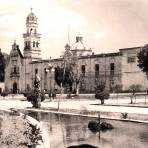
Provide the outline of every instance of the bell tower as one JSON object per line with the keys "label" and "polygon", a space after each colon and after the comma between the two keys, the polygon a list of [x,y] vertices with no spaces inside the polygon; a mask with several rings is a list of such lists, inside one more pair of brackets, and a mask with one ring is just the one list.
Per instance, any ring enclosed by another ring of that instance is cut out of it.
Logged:
{"label": "bell tower", "polygon": [[26,33],[23,34],[24,42],[24,57],[27,58],[31,58],[32,60],[33,61],[41,59],[40,41],[41,35],[42,34],[38,34],[37,31],[38,27],[37,18],[33,12],[32,13],[32,9],[31,7],[31,11],[29,15],[27,16],[26,21]]}

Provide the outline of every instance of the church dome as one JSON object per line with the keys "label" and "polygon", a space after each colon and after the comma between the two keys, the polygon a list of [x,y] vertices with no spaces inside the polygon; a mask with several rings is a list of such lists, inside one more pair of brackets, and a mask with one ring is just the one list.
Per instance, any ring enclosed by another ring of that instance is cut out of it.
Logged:
{"label": "church dome", "polygon": [[89,49],[83,41],[83,36],[79,34],[80,35],[76,36],[76,41],[71,47],[71,52],[72,50],[73,54],[76,54],[78,56],[83,56],[90,55],[91,51],[91,49]]}
{"label": "church dome", "polygon": [[31,12],[27,17],[26,21],[28,22],[37,21],[37,18],[33,12]]}
{"label": "church dome", "polygon": [[85,50],[89,48],[82,42],[75,42],[77,43],[73,44],[71,49],[74,50]]}
{"label": "church dome", "polygon": [[79,34],[80,35],[76,36],[76,42],[72,45],[71,49],[74,50],[87,50],[88,48],[83,42],[83,36]]}

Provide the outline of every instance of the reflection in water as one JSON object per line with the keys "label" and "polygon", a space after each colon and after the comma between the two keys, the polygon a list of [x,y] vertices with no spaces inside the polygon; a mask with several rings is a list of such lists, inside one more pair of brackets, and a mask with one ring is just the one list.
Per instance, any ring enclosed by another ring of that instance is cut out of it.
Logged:
{"label": "reflection in water", "polygon": [[33,117],[34,118],[38,121],[41,121],[41,113],[39,112],[31,112],[29,113],[28,114],[28,115]]}
{"label": "reflection in water", "polygon": [[[44,126],[48,132],[50,136],[51,146],[51,148],[66,148],[66,147],[74,145],[87,144],[101,148],[147,148],[148,142],[148,125],[135,123],[128,122],[114,121],[108,120],[107,122],[112,124],[114,127],[114,129],[110,131],[111,130],[104,132],[97,133],[93,133],[88,129],[88,125],[89,121],[94,120],[96,120],[95,119],[84,117],[76,116],[64,115],[49,113],[40,113],[40,121],[42,121]],[[34,116],[38,116],[32,112],[30,115],[34,117]],[[107,121],[102,119],[101,122],[105,121]],[[99,135],[100,137],[100,143],[99,140]]]}
{"label": "reflection in water", "polygon": [[0,139],[2,134],[2,128],[1,130],[3,118],[1,116],[0,119]]}

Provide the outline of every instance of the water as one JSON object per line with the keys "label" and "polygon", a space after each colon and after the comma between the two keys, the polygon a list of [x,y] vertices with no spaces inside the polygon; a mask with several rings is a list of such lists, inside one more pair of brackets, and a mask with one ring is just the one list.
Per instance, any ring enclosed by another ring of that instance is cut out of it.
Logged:
{"label": "water", "polygon": [[83,117],[77,116],[63,115],[51,113],[40,113],[32,112],[27,114],[41,121],[44,126],[44,127],[48,132],[50,136],[51,146],[51,148],[65,148],[71,145],[85,144],[89,144],[101,148],[147,148],[148,146],[148,125],[139,123],[125,122],[109,120],[103,120],[102,118],[101,122],[105,121],[112,124],[114,128],[115,129],[104,132],[93,133],[88,129],[88,125],[89,121],[94,120],[98,120],[94,118]]}

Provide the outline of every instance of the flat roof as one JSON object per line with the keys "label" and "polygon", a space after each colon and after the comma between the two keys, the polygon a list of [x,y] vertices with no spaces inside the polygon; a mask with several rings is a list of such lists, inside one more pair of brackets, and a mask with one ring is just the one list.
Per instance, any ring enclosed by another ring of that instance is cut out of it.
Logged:
{"label": "flat roof", "polygon": [[144,46],[137,46],[139,47],[135,47],[125,48],[119,49],[119,51],[126,50],[131,50],[141,48]]}

